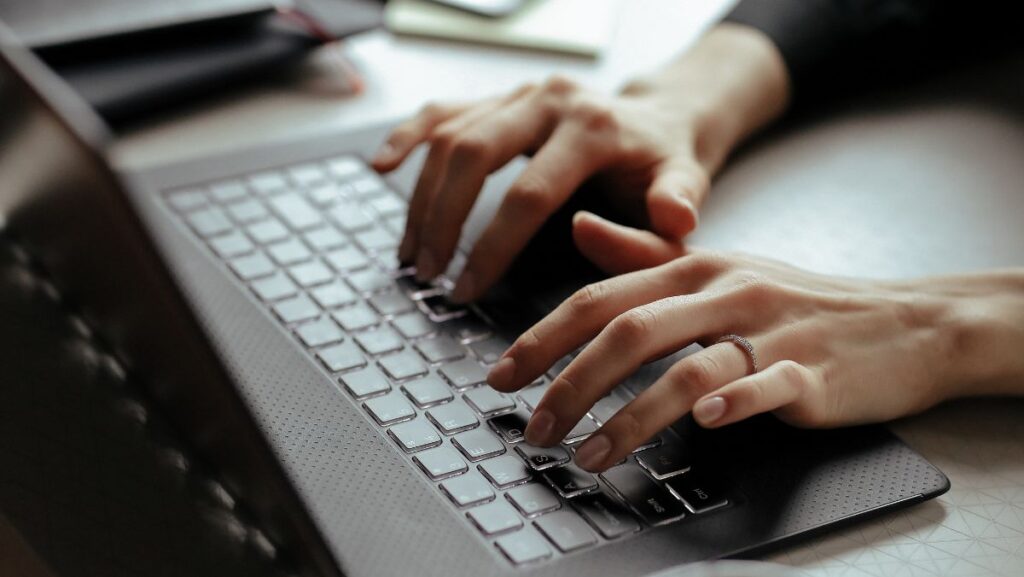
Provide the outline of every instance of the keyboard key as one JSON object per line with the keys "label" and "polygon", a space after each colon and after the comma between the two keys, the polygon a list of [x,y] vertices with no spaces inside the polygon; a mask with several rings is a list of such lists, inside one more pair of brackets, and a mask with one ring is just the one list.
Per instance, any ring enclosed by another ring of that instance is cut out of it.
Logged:
{"label": "keyboard key", "polygon": [[556,494],[547,486],[537,483],[530,483],[508,490],[506,497],[524,516],[531,517],[556,510],[562,505]]}
{"label": "keyboard key", "polygon": [[489,365],[497,362],[505,351],[510,347],[512,343],[501,337],[492,337],[492,338],[476,342],[469,345],[473,352],[481,362]]}
{"label": "keyboard key", "polygon": [[465,350],[454,340],[446,336],[441,336],[434,338],[420,341],[413,346],[429,363],[436,363],[461,359],[466,355]]}
{"label": "keyboard key", "polygon": [[370,263],[369,259],[355,248],[350,246],[330,251],[324,255],[325,260],[338,272],[347,272],[367,267]]}
{"label": "keyboard key", "polygon": [[327,179],[327,173],[323,168],[316,164],[309,163],[291,167],[288,171],[289,175],[294,182],[300,186],[307,187],[323,181]]}
{"label": "keyboard key", "polygon": [[330,225],[324,226],[307,232],[303,235],[306,241],[314,250],[321,252],[343,247],[347,245],[348,241],[343,235]]}
{"label": "keyboard key", "polygon": [[684,501],[691,511],[695,513],[704,513],[727,505],[728,501],[718,488],[717,484],[702,476],[691,473],[687,473],[670,479],[665,482],[671,492]]}
{"label": "keyboard key", "polygon": [[254,249],[254,245],[245,235],[238,231],[234,231],[228,234],[215,237],[208,241],[215,253],[222,258],[226,259],[245,254],[250,252]]}
{"label": "keyboard key", "polygon": [[603,493],[593,493],[576,498],[571,502],[575,509],[604,537],[608,539],[614,539],[627,534],[631,534],[640,530],[639,524],[633,517],[626,508]]}
{"label": "keyboard key", "polygon": [[[400,292],[393,291],[382,294],[378,294],[368,299],[369,304],[381,315],[391,316],[407,312],[414,310],[415,306],[413,302]],[[389,277],[388,282],[388,286],[392,286],[393,282]]]}
{"label": "keyboard key", "polygon": [[442,327],[445,333],[462,343],[469,343],[489,337],[491,334],[491,329],[479,316],[469,311],[466,315],[447,320]]}
{"label": "keyboard key", "polygon": [[254,175],[249,177],[249,186],[262,196],[266,196],[272,193],[285,190],[289,185],[281,173],[268,171]]}
{"label": "keyboard key", "polygon": [[427,374],[428,368],[416,354],[408,350],[385,357],[378,361],[378,363],[391,379],[398,381]]}
{"label": "keyboard key", "polygon": [[542,471],[566,463],[570,460],[570,456],[566,450],[558,446],[552,447],[537,447],[524,443],[516,445],[516,450],[532,469],[536,471]]}
{"label": "keyboard key", "polygon": [[564,466],[547,470],[543,475],[549,484],[564,498],[569,499],[597,490],[598,485],[595,477],[570,463]]}
{"label": "keyboard key", "polygon": [[458,389],[463,389],[485,383],[487,372],[475,359],[464,359],[441,366],[439,372],[452,386]]}
{"label": "keyboard key", "polygon": [[415,410],[404,397],[396,393],[392,393],[388,395],[372,398],[364,402],[364,406],[377,423],[383,426],[387,426],[396,423],[413,419],[416,415]]}
{"label": "keyboard key", "polygon": [[650,475],[656,479],[663,480],[686,472],[690,469],[691,451],[681,442],[664,443],[659,447],[645,451],[637,456],[637,461],[640,466],[647,470]]}
{"label": "keyboard key", "polygon": [[360,209],[356,203],[349,201],[342,201],[330,208],[328,213],[330,217],[342,231],[352,234],[358,231],[366,229],[373,225],[373,219],[367,214]]}
{"label": "keyboard key", "polygon": [[442,443],[442,438],[431,425],[422,419],[417,419],[412,421],[395,425],[388,430],[388,434],[407,452],[411,453],[438,446]]}
{"label": "keyboard key", "polygon": [[650,525],[655,526],[665,524],[681,518],[685,515],[685,506],[667,490],[656,483],[646,476],[641,469],[630,464],[626,464],[609,469],[600,475],[631,508]]}
{"label": "keyboard key", "polygon": [[662,443],[662,438],[658,435],[656,435],[640,445],[631,452],[635,454],[660,446]]}
{"label": "keyboard key", "polygon": [[377,314],[364,304],[360,303],[353,306],[337,310],[332,315],[335,320],[341,325],[343,329],[349,332],[355,331],[375,326],[379,321]]}
{"label": "keyboard key", "polygon": [[346,281],[357,291],[364,293],[372,293],[390,289],[394,284],[393,278],[377,270],[370,269],[350,274],[346,277]]}
{"label": "keyboard key", "polygon": [[267,246],[266,250],[273,260],[280,265],[291,265],[305,261],[311,258],[312,254],[302,241],[296,238],[293,238]]}
{"label": "keyboard key", "polygon": [[346,198],[341,188],[336,183],[323,183],[315,186],[308,190],[308,194],[312,201],[316,204],[323,207],[330,206]]}
{"label": "keyboard key", "polygon": [[539,561],[551,557],[551,551],[545,540],[535,533],[528,531],[519,531],[509,535],[502,537],[495,541],[495,545],[513,564],[520,565]]}
{"label": "keyboard key", "polygon": [[529,416],[526,412],[521,410],[491,418],[488,422],[489,426],[493,430],[508,444],[514,444],[523,441],[524,437],[524,432],[528,422]]}
{"label": "keyboard key", "polygon": [[443,481],[440,485],[443,492],[459,507],[465,507],[494,500],[495,495],[489,483],[478,474],[470,472],[461,476]]}
{"label": "keyboard key", "polygon": [[444,291],[443,287],[437,286],[429,282],[422,282],[416,279],[415,274],[415,269],[411,269],[409,274],[400,276],[396,281],[402,291],[414,300],[420,300],[425,297],[440,294]]}
{"label": "keyboard key", "polygon": [[427,411],[427,416],[445,435],[450,435],[476,427],[479,423],[476,417],[470,409],[461,403],[452,403],[433,408]]}
{"label": "keyboard key", "polygon": [[604,424],[609,420],[620,410],[626,405],[625,401],[613,393],[598,400],[588,413],[600,424]]}
{"label": "keyboard key", "polygon": [[304,294],[299,294],[301,295],[277,302],[273,308],[276,315],[285,323],[293,323],[311,319],[316,317],[320,314],[320,310],[315,303]]}
{"label": "keyboard key", "polygon": [[358,300],[358,295],[348,287],[348,285],[339,280],[323,285],[314,288],[310,290],[310,294],[317,303],[322,307],[326,309],[331,309],[340,306],[350,304]]}
{"label": "keyboard key", "polygon": [[547,391],[550,384],[546,383],[536,386],[531,386],[521,390],[518,396],[521,401],[532,411],[536,409],[536,407]]}
{"label": "keyboard key", "polygon": [[586,439],[598,429],[596,423],[589,417],[585,415],[577,424],[566,436],[563,442],[572,445],[580,443]]}
{"label": "keyboard key", "polygon": [[503,489],[525,483],[531,479],[532,475],[525,465],[522,460],[512,455],[505,455],[482,462],[477,468],[498,488]]}
{"label": "keyboard key", "polygon": [[516,512],[508,503],[501,501],[496,501],[479,507],[474,508],[467,512],[467,516],[476,527],[486,536],[496,535],[502,533],[521,528],[523,523]]}
{"label": "keyboard key", "polygon": [[362,399],[382,394],[391,390],[390,384],[383,374],[373,367],[368,367],[364,369],[348,373],[340,378],[340,382],[351,395],[357,399]]}
{"label": "keyboard key", "polygon": [[571,356],[565,356],[555,362],[553,366],[547,371],[546,375],[551,379],[556,378],[570,363],[574,358]]}
{"label": "keyboard key", "polygon": [[218,203],[229,203],[244,198],[248,196],[248,191],[245,185],[241,181],[233,180],[228,181],[224,181],[213,184],[210,188],[210,194]]}
{"label": "keyboard key", "polygon": [[407,209],[404,199],[389,191],[367,201],[366,204],[375,214],[382,218],[404,214]]}
{"label": "keyboard key", "polygon": [[384,185],[380,178],[374,175],[368,174],[358,179],[354,180],[350,183],[354,193],[357,197],[364,198],[376,195],[386,190]]}
{"label": "keyboard key", "polygon": [[333,372],[339,372],[365,366],[367,363],[365,358],[353,342],[349,341],[344,343],[319,350],[317,356],[327,369]]}
{"label": "keyboard key", "polygon": [[196,233],[202,237],[208,237],[225,233],[233,229],[233,225],[221,209],[216,207],[212,207],[192,212],[186,216],[187,221]]}
{"label": "keyboard key", "polygon": [[467,310],[463,307],[450,302],[444,295],[434,295],[423,298],[419,301],[420,307],[434,322],[441,322],[456,318],[467,314]]}
{"label": "keyboard key", "polygon": [[433,480],[438,480],[461,474],[467,471],[468,467],[458,452],[454,448],[447,446],[440,446],[417,454],[413,457],[413,461]]}
{"label": "keyboard key", "polygon": [[268,301],[278,300],[290,296],[294,296],[299,293],[299,289],[285,273],[278,272],[269,277],[255,281],[251,285],[257,296]]}
{"label": "keyboard key", "polygon": [[515,402],[509,396],[494,390],[488,386],[483,386],[470,390],[464,394],[465,400],[482,416],[486,417],[513,410],[515,407]]}
{"label": "keyboard key", "polygon": [[305,263],[294,265],[288,268],[288,274],[292,277],[295,282],[304,287],[309,287],[325,283],[333,279],[335,274],[334,272],[318,259],[316,259]]}
{"label": "keyboard key", "polygon": [[187,212],[192,211],[207,205],[206,195],[201,190],[195,189],[185,189],[187,190],[175,191],[168,196],[168,201],[173,208],[179,212]]}
{"label": "keyboard key", "polygon": [[469,461],[479,461],[505,453],[505,446],[494,434],[485,429],[476,429],[455,435],[452,439],[452,443]]}
{"label": "keyboard key", "polygon": [[576,512],[569,510],[563,510],[544,516],[533,523],[561,552],[566,553],[587,547],[595,544],[598,540],[590,528]]}
{"label": "keyboard key", "polygon": [[229,265],[238,276],[244,280],[250,280],[268,275],[272,273],[276,270],[272,262],[263,253],[257,252],[252,254],[235,258],[229,261]]}
{"label": "keyboard key", "polygon": [[358,158],[351,156],[341,156],[327,161],[327,166],[328,170],[332,176],[338,179],[348,179],[359,174],[363,169],[363,164]]}
{"label": "keyboard key", "polygon": [[301,325],[294,330],[305,345],[312,348],[340,342],[344,339],[344,334],[336,324],[329,318],[322,318],[310,323]]}
{"label": "keyboard key", "polygon": [[261,202],[255,199],[251,199],[235,203],[228,206],[227,210],[230,215],[237,223],[244,224],[255,222],[267,217],[269,213]]}
{"label": "keyboard key", "polygon": [[426,377],[405,383],[402,387],[406,394],[419,408],[423,409],[453,400],[453,396],[447,385],[434,375],[431,375]]}
{"label": "keyboard key", "polygon": [[375,356],[400,350],[404,347],[404,342],[396,332],[389,327],[386,326],[366,331],[355,336],[356,341],[364,351],[371,355]]}
{"label": "keyboard key", "polygon": [[436,325],[429,320],[426,316],[420,313],[411,313],[395,317],[391,322],[392,326],[407,339],[415,339],[420,338],[434,334],[437,330]]}
{"label": "keyboard key", "polygon": [[323,221],[321,214],[302,196],[296,192],[290,192],[271,197],[268,202],[276,214],[290,227],[295,230],[306,230],[320,225]]}
{"label": "keyboard key", "polygon": [[395,214],[384,218],[383,225],[391,232],[401,238],[406,228],[407,220],[407,216],[405,212],[399,214]]}
{"label": "keyboard key", "polygon": [[248,235],[259,244],[266,244],[286,239],[290,236],[290,232],[275,218],[270,218],[247,226]]}

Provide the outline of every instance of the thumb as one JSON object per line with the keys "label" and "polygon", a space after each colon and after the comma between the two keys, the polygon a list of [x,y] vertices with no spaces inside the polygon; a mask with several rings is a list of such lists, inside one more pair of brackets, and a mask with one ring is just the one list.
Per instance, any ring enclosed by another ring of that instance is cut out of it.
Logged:
{"label": "thumb", "polygon": [[579,211],[573,217],[573,237],[577,247],[585,257],[607,273],[614,275],[652,267],[662,264],[685,254],[685,250],[681,242],[665,239],[651,232],[616,224],[587,211]]}
{"label": "thumb", "polygon": [[675,161],[669,160],[659,167],[651,184],[647,191],[646,200],[649,220],[652,230],[663,237],[673,239],[680,239],[694,230],[698,223],[698,208],[706,197],[710,184],[706,171],[693,161]]}

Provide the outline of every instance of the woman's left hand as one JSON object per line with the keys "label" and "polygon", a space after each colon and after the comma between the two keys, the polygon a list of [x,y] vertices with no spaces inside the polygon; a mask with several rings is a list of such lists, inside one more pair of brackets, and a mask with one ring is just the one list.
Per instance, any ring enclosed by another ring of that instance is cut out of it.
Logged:
{"label": "woman's left hand", "polygon": [[[537,407],[525,434],[531,445],[549,446],[560,442],[594,404],[641,365],[698,342],[706,348],[679,361],[596,432],[576,452],[577,463],[586,470],[602,471],[690,411],[701,426],[719,427],[766,411],[800,427],[826,427],[887,420],[917,412],[959,393],[964,384],[999,381],[1008,362],[1000,356],[1009,327],[989,303],[991,293],[1021,295],[1020,277],[967,277],[896,283],[835,278],[806,272],[778,262],[743,255],[696,252],[652,268],[632,272],[585,287],[517,339],[492,370],[488,380],[495,389],[511,392],[532,383],[559,359],[590,341],[557,377]],[[760,369],[755,374],[751,356],[733,341],[716,342],[724,335],[740,335],[751,343]],[[1013,337],[1019,343],[1020,324]]]}

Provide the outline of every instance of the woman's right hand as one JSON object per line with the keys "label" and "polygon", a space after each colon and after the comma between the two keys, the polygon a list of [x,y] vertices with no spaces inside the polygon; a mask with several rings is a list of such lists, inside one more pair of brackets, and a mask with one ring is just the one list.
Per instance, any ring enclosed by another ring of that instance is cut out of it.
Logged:
{"label": "woman's right hand", "polygon": [[574,236],[581,251],[610,274],[656,265],[682,253],[681,239],[697,225],[697,210],[707,194],[710,177],[738,140],[783,111],[786,97],[786,74],[772,44],[750,28],[721,24],[672,67],[650,81],[633,83],[617,96],[605,96],[584,89],[568,79],[556,77],[540,86],[525,86],[505,96],[470,104],[428,106],[417,116],[396,128],[372,163],[384,173],[398,167],[418,144],[429,144],[429,152],[413,194],[398,259],[416,266],[421,281],[443,273],[454,253],[464,223],[488,175],[523,153],[532,157],[472,250],[450,298],[462,302],[478,298],[500,278],[537,230],[586,181],[606,192],[623,220],[639,227],[622,231],[638,242],[620,243],[601,226],[591,226],[587,218],[575,218]]}

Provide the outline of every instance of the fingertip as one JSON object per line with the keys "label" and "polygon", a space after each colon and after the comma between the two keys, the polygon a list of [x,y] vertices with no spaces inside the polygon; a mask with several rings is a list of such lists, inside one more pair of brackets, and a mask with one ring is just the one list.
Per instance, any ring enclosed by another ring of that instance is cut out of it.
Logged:
{"label": "fingertip", "polygon": [[681,239],[693,231],[697,227],[699,220],[699,214],[694,202],[682,192],[668,191],[655,191],[648,195],[647,201],[648,207],[648,213],[652,229],[661,236],[674,239]]}

